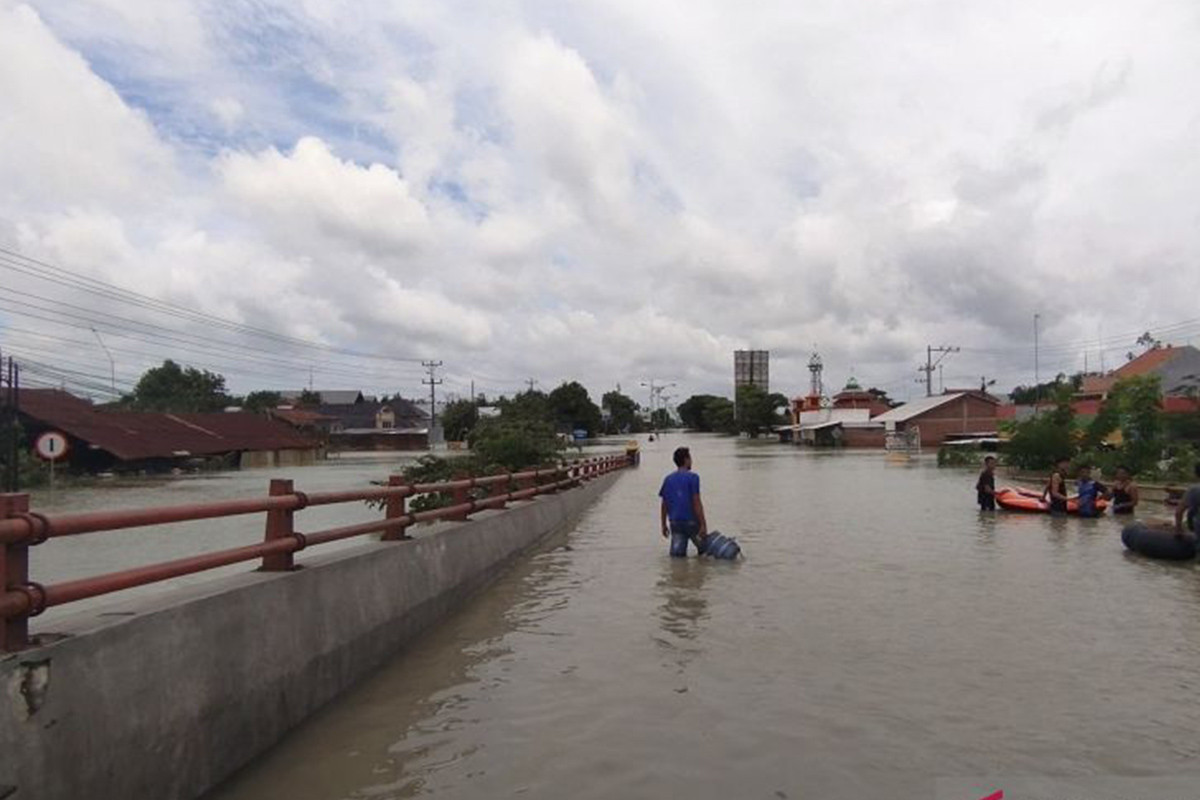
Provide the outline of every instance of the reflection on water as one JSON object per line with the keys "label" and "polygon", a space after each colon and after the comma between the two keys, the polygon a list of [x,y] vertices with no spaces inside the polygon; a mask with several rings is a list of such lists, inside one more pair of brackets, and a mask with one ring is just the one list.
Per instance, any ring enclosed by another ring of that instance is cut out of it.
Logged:
{"label": "reflection on water", "polygon": [[[977,512],[971,471],[939,470],[928,458],[890,464],[879,454],[815,454],[767,443],[668,436],[647,447],[640,470],[624,474],[575,529],[523,563],[219,791],[218,800],[450,797],[926,798],[936,776],[995,774],[1184,774],[1197,772],[1200,755],[1200,577],[1195,566],[1152,562],[1124,553],[1115,521]],[[656,490],[673,448],[685,440],[692,448],[712,525],[739,537],[748,558],[736,563],[669,559],[658,531]]]}
{"label": "reflection on water", "polygon": [[[656,587],[662,601],[659,607],[659,615],[662,634],[658,641],[679,675],[685,673],[687,667],[702,651],[700,647],[702,625],[709,617],[708,609],[709,599],[704,589],[705,579],[714,565],[696,558],[668,559],[663,563],[664,569]],[[685,684],[676,691],[686,691]]]}

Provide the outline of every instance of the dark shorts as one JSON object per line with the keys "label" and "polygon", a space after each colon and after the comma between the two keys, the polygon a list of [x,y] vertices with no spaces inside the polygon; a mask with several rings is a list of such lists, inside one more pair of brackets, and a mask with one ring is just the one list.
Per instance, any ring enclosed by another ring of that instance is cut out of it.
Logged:
{"label": "dark shorts", "polygon": [[671,521],[670,526],[670,556],[675,557],[686,557],[689,541],[696,543],[697,551],[701,550],[699,542],[699,523],[695,521]]}
{"label": "dark shorts", "polygon": [[994,495],[986,494],[979,494],[977,499],[981,510],[990,511],[996,510],[996,503]]}

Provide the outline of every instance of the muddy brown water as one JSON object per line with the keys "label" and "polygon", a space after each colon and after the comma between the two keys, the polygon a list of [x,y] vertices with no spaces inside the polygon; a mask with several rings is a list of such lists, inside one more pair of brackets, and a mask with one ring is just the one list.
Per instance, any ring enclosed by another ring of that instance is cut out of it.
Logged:
{"label": "muddy brown water", "polygon": [[[210,800],[448,797],[627,798],[927,798],[937,776],[1014,775],[1179,775],[1200,772],[1200,574],[1194,566],[1150,562],[1122,551],[1116,522],[980,513],[973,507],[973,472],[939,469],[928,459],[896,464],[875,453],[811,453],[776,444],[669,435],[645,448],[642,468],[623,475],[573,530],[551,542],[216,792]],[[655,494],[673,446],[691,444],[713,526],[740,537],[748,557],[738,564],[670,560],[657,533]]]}

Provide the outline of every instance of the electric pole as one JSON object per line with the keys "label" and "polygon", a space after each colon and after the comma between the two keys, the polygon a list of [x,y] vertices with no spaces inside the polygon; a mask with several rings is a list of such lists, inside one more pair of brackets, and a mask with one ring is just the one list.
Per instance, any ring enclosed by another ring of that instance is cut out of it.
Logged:
{"label": "electric pole", "polygon": [[1039,353],[1039,329],[1040,313],[1034,313],[1034,339],[1035,395],[1035,408],[1034,412],[1036,416],[1040,406],[1040,376]]}
{"label": "electric pole", "polygon": [[432,444],[433,436],[433,432],[436,427],[436,386],[441,385],[444,380],[436,378],[436,370],[441,366],[443,362],[439,360],[437,361],[421,361],[422,365],[427,369],[429,375],[429,379],[425,379],[421,382],[430,387],[430,443]]}
{"label": "electric pole", "polygon": [[[932,376],[935,369],[939,367],[944,358],[949,354],[959,352],[960,347],[940,346],[927,346],[927,360],[925,365],[918,368],[918,371],[925,373],[926,396],[933,396],[932,387],[933,387]],[[936,361],[932,358],[934,353],[938,353],[939,357]]]}
{"label": "electric pole", "polygon": [[531,393],[535,390],[535,387],[538,382],[535,378],[530,378],[525,381],[528,387],[528,392]]}

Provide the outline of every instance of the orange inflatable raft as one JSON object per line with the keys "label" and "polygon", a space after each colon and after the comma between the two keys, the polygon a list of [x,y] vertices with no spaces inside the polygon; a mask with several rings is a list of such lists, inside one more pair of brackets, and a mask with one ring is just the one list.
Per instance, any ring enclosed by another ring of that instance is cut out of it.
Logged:
{"label": "orange inflatable raft", "polygon": [[[1049,502],[1043,498],[1042,493],[1024,489],[1002,488],[996,491],[995,497],[997,505],[1001,508],[1009,510],[1037,513],[1049,513],[1050,509]],[[1070,497],[1067,503],[1067,514],[1078,514],[1078,498]],[[1102,498],[1097,498],[1095,506],[1097,515],[1104,513],[1108,506],[1108,501]]]}

